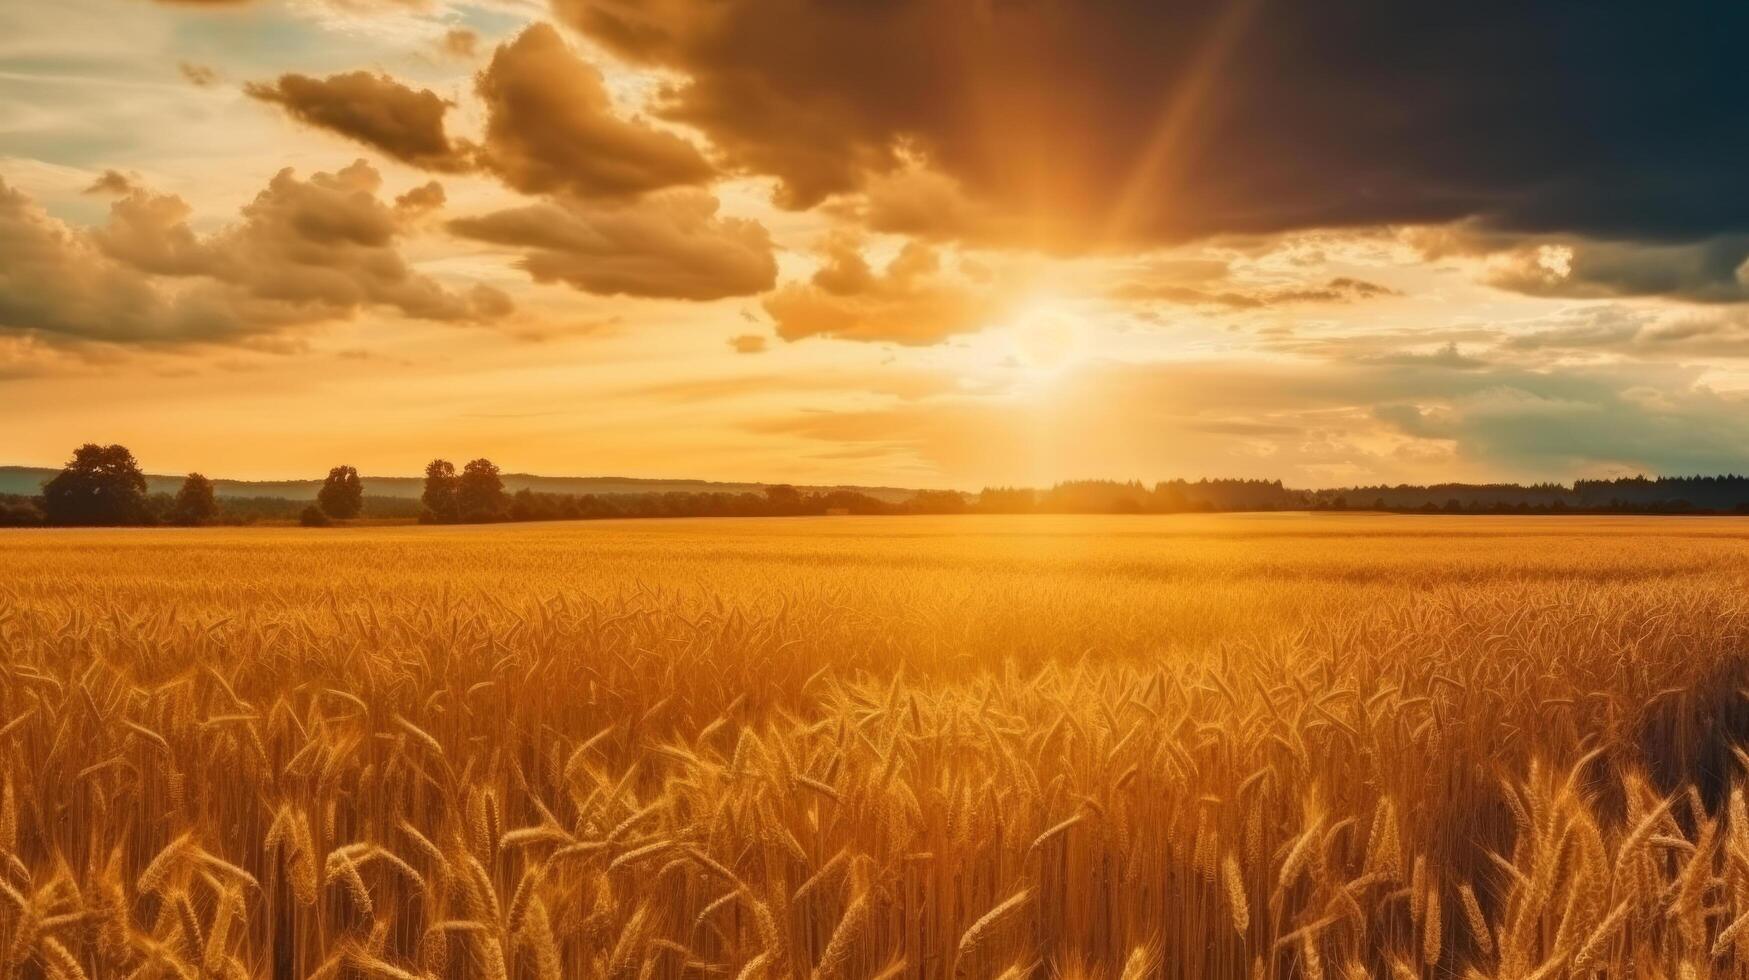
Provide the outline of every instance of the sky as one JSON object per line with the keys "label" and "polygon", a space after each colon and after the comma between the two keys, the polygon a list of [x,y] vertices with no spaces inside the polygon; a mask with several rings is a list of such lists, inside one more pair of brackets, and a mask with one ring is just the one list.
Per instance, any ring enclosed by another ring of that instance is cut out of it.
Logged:
{"label": "sky", "polygon": [[1721,3],[1102,0],[58,0],[0,5],[0,464],[59,465],[81,442],[126,443],[149,471],[266,479],[310,477],[342,462],[374,475],[417,474],[429,459],[490,457],[508,472],[964,488],[1082,479],[1271,478],[1299,487],[1749,471],[1749,66],[1749,5]]}

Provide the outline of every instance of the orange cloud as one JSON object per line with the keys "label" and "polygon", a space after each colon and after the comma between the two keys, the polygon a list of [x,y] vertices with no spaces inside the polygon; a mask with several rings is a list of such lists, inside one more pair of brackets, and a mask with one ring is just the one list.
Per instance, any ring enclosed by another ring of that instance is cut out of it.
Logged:
{"label": "orange cloud", "polygon": [[716,173],[696,147],[679,137],[636,120],[623,119],[614,114],[599,71],[571,51],[554,27],[535,23],[513,41],[499,47],[488,66],[479,74],[477,88],[488,115],[482,163],[510,186],[525,193],[562,193],[582,198],[628,197],[666,188],[707,183]]}
{"label": "orange cloud", "polygon": [[83,192],[87,194],[126,194],[133,190],[136,186],[132,177],[113,169],[107,169],[98,177]]}
{"label": "orange cloud", "polygon": [[271,332],[293,325],[348,318],[367,308],[388,308],[413,318],[465,322],[493,320],[510,312],[510,300],[501,291],[482,285],[460,294],[411,269],[397,250],[406,217],[377,196],[382,181],[376,171],[361,161],[334,173],[318,173],[303,181],[285,169],[242,211],[242,221],[202,237],[190,227],[191,208],[180,198],[135,187],[112,205],[108,223],[91,230],[75,229],[49,216],[22,194],[0,183],[0,329],[79,339],[121,342],[214,342]]}
{"label": "orange cloud", "polygon": [[299,74],[285,74],[272,84],[249,83],[244,90],[252,98],[281,106],[291,116],[311,126],[334,132],[379,150],[393,158],[418,167],[447,172],[460,172],[471,167],[470,148],[463,142],[452,140],[445,130],[445,115],[451,104],[428,89],[416,90],[385,75],[356,70],[319,79]]}
{"label": "orange cloud", "polygon": [[440,48],[444,53],[458,58],[469,59],[475,57],[480,36],[475,32],[464,28],[455,28],[446,32],[440,42]]}
{"label": "orange cloud", "polygon": [[460,236],[529,250],[519,264],[538,282],[562,282],[587,293],[703,301],[757,294],[773,287],[777,269],[768,232],[757,221],[717,216],[718,200],[704,191],[681,189],[655,194],[633,201],[591,203],[569,198],[449,222],[449,229]]}
{"label": "orange cloud", "polygon": [[1004,305],[988,290],[947,274],[935,249],[912,241],[878,274],[870,267],[855,239],[840,235],[827,242],[824,263],[807,283],[790,284],[764,300],[764,307],[777,323],[777,334],[788,342],[814,336],[915,345],[936,344],[954,335],[978,331],[1000,315]]}

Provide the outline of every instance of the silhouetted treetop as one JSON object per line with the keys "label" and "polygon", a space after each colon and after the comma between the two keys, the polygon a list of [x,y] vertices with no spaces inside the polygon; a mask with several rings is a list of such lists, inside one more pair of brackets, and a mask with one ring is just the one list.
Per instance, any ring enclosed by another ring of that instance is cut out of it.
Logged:
{"label": "silhouetted treetop", "polygon": [[121,525],[143,523],[148,519],[146,504],[146,480],[131,452],[124,446],[87,444],[78,448],[64,469],[43,486],[42,507],[47,523],[62,525]]}
{"label": "silhouetted treetop", "polygon": [[363,491],[361,479],[353,466],[338,466],[331,469],[318,493],[317,502],[323,512],[329,517],[343,520],[355,517],[361,512],[363,504]]}
{"label": "silhouetted treetop", "polygon": [[444,459],[434,459],[425,467],[425,480],[421,501],[425,509],[428,520],[441,523],[452,522],[460,518],[457,497],[458,478],[453,464]]}
{"label": "silhouetted treetop", "polygon": [[509,501],[504,491],[499,468],[488,459],[480,458],[471,461],[465,465],[456,485],[456,498],[461,519],[470,522],[483,522],[503,519],[508,516]]}
{"label": "silhouetted treetop", "polygon": [[189,473],[173,501],[171,518],[176,524],[197,525],[211,520],[219,513],[212,482],[201,473]]}

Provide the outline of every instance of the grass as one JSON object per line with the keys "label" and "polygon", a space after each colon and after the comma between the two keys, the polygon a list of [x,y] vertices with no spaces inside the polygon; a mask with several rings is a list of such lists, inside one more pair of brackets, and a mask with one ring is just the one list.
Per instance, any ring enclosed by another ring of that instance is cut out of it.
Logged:
{"label": "grass", "polygon": [[0,543],[0,958],[25,975],[677,977],[689,976],[1526,977],[1737,975],[1749,967],[1749,841],[1737,741],[1748,735],[1749,522],[1731,519],[1280,516],[998,517],[599,522],[485,527],[6,532]]}

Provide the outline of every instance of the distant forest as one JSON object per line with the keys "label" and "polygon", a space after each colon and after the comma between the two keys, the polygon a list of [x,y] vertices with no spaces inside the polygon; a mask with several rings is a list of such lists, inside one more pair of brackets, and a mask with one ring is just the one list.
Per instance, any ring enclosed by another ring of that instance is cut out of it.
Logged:
{"label": "distant forest", "polygon": [[920,489],[901,499],[844,488],[799,489],[789,485],[764,485],[757,491],[589,493],[542,492],[527,487],[508,493],[498,467],[485,458],[472,460],[459,469],[445,459],[428,464],[420,497],[369,495],[353,466],[334,466],[310,498],[218,495],[213,481],[198,473],[187,474],[176,492],[148,492],[149,481],[125,446],[80,446],[64,468],[43,483],[39,494],[0,494],[0,526],[122,526],[291,523],[320,526],[349,521],[450,523],[680,517],[768,517],[846,515],[1084,513],[1143,514],[1304,510],[1461,514],[1749,514],[1749,477],[1739,475],[1581,480],[1573,484],[1459,484],[1368,486],[1314,490],[1291,490],[1278,481],[1233,479],[1173,480],[1153,484],[1100,480],[1066,481],[1048,489],[987,488],[976,494]]}
{"label": "distant forest", "polygon": [[1488,514],[1749,514],[1749,475],[1680,477],[1632,477],[1607,480],[1580,480],[1573,484],[1484,484],[1384,485],[1308,490],[1287,489],[1280,481],[1222,479],[1160,482],[1149,488],[1142,483],[1095,480],[1063,482],[1048,490],[986,489],[970,501],[969,509],[995,513],[1163,513],[1297,510],[1345,510],[1413,513]]}

